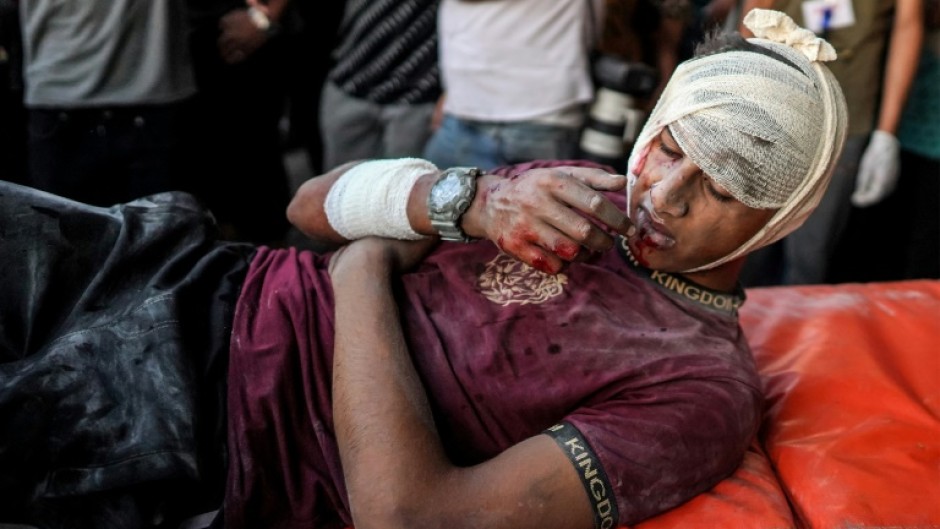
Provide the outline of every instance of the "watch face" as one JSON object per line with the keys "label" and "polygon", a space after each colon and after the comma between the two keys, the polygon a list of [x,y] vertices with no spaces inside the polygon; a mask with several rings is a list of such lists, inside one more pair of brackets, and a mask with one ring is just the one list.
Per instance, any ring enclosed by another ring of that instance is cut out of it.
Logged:
{"label": "watch face", "polygon": [[448,174],[431,189],[431,198],[435,207],[440,208],[444,207],[459,196],[461,189],[459,178],[456,174]]}
{"label": "watch face", "polygon": [[443,240],[460,241],[466,242],[469,240],[460,228],[460,219],[472,202],[475,192],[475,186],[474,179],[481,174],[477,168],[452,168],[444,172],[431,188],[427,201],[429,219]]}

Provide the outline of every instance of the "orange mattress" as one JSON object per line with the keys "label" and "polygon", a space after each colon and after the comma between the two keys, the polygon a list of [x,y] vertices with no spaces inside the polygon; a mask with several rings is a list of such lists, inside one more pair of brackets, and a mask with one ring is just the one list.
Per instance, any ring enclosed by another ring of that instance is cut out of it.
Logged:
{"label": "orange mattress", "polygon": [[940,529],[940,281],[911,281],[907,282],[751,289],[741,312],[742,325],[753,349],[768,399],[763,429],[737,472],[710,491],[665,514],[637,525],[635,529],[710,528],[774,529],[797,528],[840,529],[855,528]]}

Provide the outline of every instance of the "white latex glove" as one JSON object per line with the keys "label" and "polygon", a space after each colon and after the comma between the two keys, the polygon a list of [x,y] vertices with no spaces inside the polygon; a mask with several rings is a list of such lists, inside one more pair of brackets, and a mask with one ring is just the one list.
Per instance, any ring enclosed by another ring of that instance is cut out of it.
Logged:
{"label": "white latex glove", "polygon": [[896,188],[900,167],[900,143],[894,135],[880,130],[875,130],[872,134],[868,145],[861,159],[854,192],[851,198],[853,205],[860,207],[866,207],[878,203],[890,194]]}

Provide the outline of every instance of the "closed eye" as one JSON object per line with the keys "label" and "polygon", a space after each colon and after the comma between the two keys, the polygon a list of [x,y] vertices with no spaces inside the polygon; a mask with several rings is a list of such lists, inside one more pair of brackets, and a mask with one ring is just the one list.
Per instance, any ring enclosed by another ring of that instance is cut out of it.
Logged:
{"label": "closed eye", "polygon": [[677,151],[667,146],[664,141],[659,141],[658,143],[660,151],[667,155],[670,159],[677,160],[683,157],[683,153]]}
{"label": "closed eye", "polygon": [[704,185],[707,189],[707,190],[714,198],[720,202],[728,202],[734,200],[733,196],[726,195],[719,191],[710,177],[703,175]]}

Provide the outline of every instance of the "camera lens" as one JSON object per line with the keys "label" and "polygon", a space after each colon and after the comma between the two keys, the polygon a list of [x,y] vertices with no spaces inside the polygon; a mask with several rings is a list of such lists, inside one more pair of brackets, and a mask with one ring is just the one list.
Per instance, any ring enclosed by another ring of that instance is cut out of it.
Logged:
{"label": "camera lens", "polygon": [[646,114],[638,108],[637,99],[651,95],[658,81],[655,70],[645,64],[628,62],[609,55],[601,55],[594,61],[594,74],[596,87],[595,96],[580,141],[581,157],[611,166],[618,172],[625,172],[626,155],[635,140]]}

